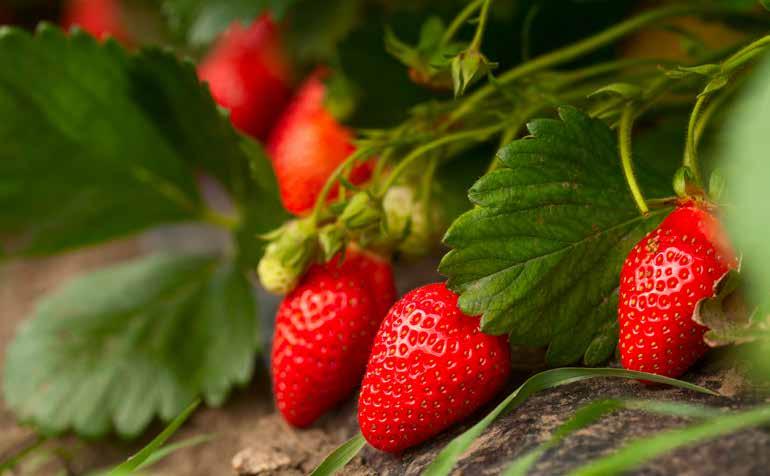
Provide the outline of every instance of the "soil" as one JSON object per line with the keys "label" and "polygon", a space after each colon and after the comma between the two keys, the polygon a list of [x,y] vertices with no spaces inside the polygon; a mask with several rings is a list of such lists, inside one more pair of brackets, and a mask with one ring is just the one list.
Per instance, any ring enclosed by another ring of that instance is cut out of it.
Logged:
{"label": "soil", "polygon": [[[237,391],[222,409],[200,409],[177,435],[173,441],[210,434],[210,441],[174,453],[153,468],[150,474],[162,476],[263,475],[306,475],[333,449],[356,432],[354,400],[326,416],[309,430],[296,431],[287,426],[274,411],[265,368],[260,368],[249,387]],[[479,475],[498,474],[510,461],[547,439],[553,430],[583,404],[598,398],[617,397],[651,398],[695,402],[735,409],[757,403],[739,372],[721,363],[724,359],[711,359],[684,378],[720,391],[725,397],[708,397],[674,389],[649,388],[634,382],[603,379],[577,383],[541,393],[529,399],[523,406],[495,423],[460,461],[455,474]],[[31,312],[37,299],[76,274],[137,255],[151,249],[167,247],[169,234],[127,241],[49,259],[5,264],[0,270],[0,359],[18,324]],[[727,468],[730,475],[764,475],[770,467],[770,434],[762,430],[750,430],[666,455],[638,470],[635,474],[652,475],[682,474],[701,475],[724,474]],[[546,453],[535,466],[532,474],[545,475],[562,474],[582,463],[609,452],[629,439],[686,423],[680,418],[654,416],[636,411],[620,411],[570,437]],[[83,442],[71,436],[48,442],[9,475],[78,475],[119,462],[160,431],[163,425],[155,423],[142,441],[126,443],[121,441]],[[395,457],[366,448],[341,474],[348,475],[417,475],[450,439],[467,427],[470,420],[426,444]],[[0,401],[0,460],[35,441],[33,431],[19,426]],[[407,266],[398,288],[403,290],[437,279],[431,265]],[[263,299],[261,307],[269,317],[276,300]],[[510,384],[511,390],[527,376],[523,371]]]}

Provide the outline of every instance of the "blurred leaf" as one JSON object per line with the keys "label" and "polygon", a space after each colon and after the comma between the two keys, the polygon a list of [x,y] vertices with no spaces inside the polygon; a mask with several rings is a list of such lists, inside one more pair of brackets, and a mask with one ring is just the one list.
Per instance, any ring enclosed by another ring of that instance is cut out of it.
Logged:
{"label": "blurred leaf", "polygon": [[329,476],[334,474],[338,471],[346,466],[366,444],[364,437],[360,433],[355,436],[340,446],[327,456],[323,461],[309,476]]}
{"label": "blurred leaf", "polygon": [[519,406],[528,398],[537,392],[558,386],[593,378],[606,377],[632,379],[640,379],[687,389],[713,395],[717,395],[712,391],[702,387],[682,381],[648,373],[608,368],[589,369],[583,368],[561,368],[541,372],[531,377],[520,386],[480,421],[447,444],[422,474],[426,476],[446,476],[450,474],[459,457],[464,454],[476,439],[500,416],[511,411]]}
{"label": "blurred leaf", "polygon": [[770,123],[770,57],[754,71],[754,79],[739,102],[735,112],[729,119],[725,136],[725,145],[721,154],[721,164],[726,174],[728,192],[732,203],[725,217],[729,232],[737,247],[743,254],[741,274],[745,274],[752,300],[762,303],[770,290],[770,243],[767,239],[770,234],[770,202],[766,195],[767,185],[770,181],[770,163],[767,159],[770,142],[768,127]]}
{"label": "blurred leaf", "polygon": [[[561,120],[543,119],[532,121],[529,126],[532,137],[511,142],[497,153],[504,166],[482,177],[469,191],[469,198],[478,206],[457,219],[446,234],[444,242],[453,248],[441,262],[440,271],[449,277],[448,285],[460,294],[459,305],[468,315],[482,315],[482,327],[485,332],[496,334],[509,333],[511,343],[533,346],[549,345],[547,360],[553,367],[578,361],[596,338],[602,336],[602,343],[616,336],[617,291],[620,268],[630,248],[659,223],[668,209],[655,210],[646,219],[638,213],[627,189],[612,133],[606,125],[573,108],[560,108]],[[596,342],[589,358],[593,364],[609,358],[612,347]],[[667,186],[653,185],[647,189],[665,195]]]}
{"label": "blurred leaf", "polygon": [[[287,15],[287,23],[286,38],[292,58],[304,63],[336,63],[339,45],[360,23],[363,13],[363,0],[326,0],[322,2],[315,0],[294,0],[295,3]],[[380,35],[380,43],[384,36]]]}
{"label": "blurred leaf", "polygon": [[570,476],[600,476],[625,473],[659,456],[685,446],[694,444],[749,428],[770,423],[770,406],[763,406],[751,410],[714,417],[705,422],[679,429],[666,431],[647,438],[637,439],[606,456],[596,459],[581,467],[569,473]]}
{"label": "blurred leaf", "polygon": [[251,286],[233,263],[209,257],[157,255],[105,269],[80,277],[44,299],[38,305],[33,317],[22,325],[7,352],[5,363],[4,388],[6,402],[21,420],[36,425],[45,433],[61,433],[69,428],[84,436],[102,436],[112,429],[127,437],[137,436],[156,415],[167,421],[180,413],[191,400],[200,395],[211,405],[222,404],[233,385],[246,383],[251,375],[258,343],[255,300]]}
{"label": "blurred leaf", "polygon": [[[746,284],[747,298],[749,302],[759,303],[759,307],[751,315],[751,329],[770,336],[770,254],[770,242],[766,239],[770,232],[770,203],[766,196],[767,185],[770,181],[770,163],[767,159],[767,152],[770,148],[770,134],[766,133],[770,120],[770,56],[766,58],[753,72],[753,77],[727,122],[724,147],[720,150],[720,166],[725,172],[727,194],[730,199],[730,205],[726,210],[725,218],[729,233],[738,250],[742,253],[742,274]],[[767,364],[770,353],[770,339],[766,338],[751,348],[760,376],[766,379],[770,374],[770,368]]]}
{"label": "blurred leaf", "polygon": [[219,0],[215,1],[201,0],[163,0],[162,6],[172,30],[186,38],[188,43],[193,46],[203,46],[213,42],[233,21],[239,21],[245,24],[249,24],[260,14],[265,11],[270,11],[273,17],[279,20],[285,16],[288,9],[299,0]]}
{"label": "blurred leaf", "polygon": [[181,62],[170,53],[152,49],[130,55],[112,40],[100,45],[88,34],[77,33],[67,36],[53,27],[45,26],[34,36],[16,29],[2,29],[0,40],[0,143],[0,237],[12,236],[9,254],[45,255],[122,236],[162,223],[199,219],[204,209],[192,170],[196,166],[216,176],[232,192],[248,164],[229,122],[220,115],[206,88],[199,83],[192,64]]}
{"label": "blurred leaf", "polygon": [[157,436],[147,445],[141,450],[126,461],[108,472],[106,476],[119,476],[128,475],[143,467],[148,460],[154,455],[161,451],[164,444],[181,426],[197,408],[200,404],[200,399],[191,404],[181,413]]}

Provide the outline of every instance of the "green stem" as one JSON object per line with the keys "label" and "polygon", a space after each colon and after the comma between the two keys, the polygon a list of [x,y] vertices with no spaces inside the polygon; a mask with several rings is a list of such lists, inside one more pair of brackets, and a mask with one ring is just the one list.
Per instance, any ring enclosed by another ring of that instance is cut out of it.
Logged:
{"label": "green stem", "polygon": [[497,124],[485,128],[477,129],[450,134],[416,148],[405,157],[393,170],[379,191],[378,196],[382,197],[388,189],[393,186],[396,181],[405,170],[416,160],[426,153],[432,150],[452,142],[482,138],[484,139],[489,135],[501,130],[505,124]]}
{"label": "green stem", "polygon": [[[691,170],[696,184],[700,186],[703,182],[699,167],[697,149],[699,139],[705,125],[704,119],[708,120],[703,111],[711,96],[711,92],[704,90],[697,98],[689,119],[687,137],[683,165]],[[721,68],[721,74],[728,75],[763,52],[766,46],[770,45],[770,36],[766,36],[752,42],[732,55],[723,62]],[[707,109],[709,116],[711,112]]]}
{"label": "green stem", "polygon": [[382,174],[386,167],[393,153],[394,148],[388,148],[382,153],[376,161],[375,168],[372,174],[372,183],[377,183]]}
{"label": "green stem", "polygon": [[442,37],[441,44],[445,45],[449,43],[457,32],[470,17],[482,4],[486,0],[477,0],[468,4],[455,18],[449,26]]}
{"label": "green stem", "polygon": [[[511,82],[524,76],[577,58],[609,44],[622,37],[652,24],[659,23],[662,19],[700,13],[719,12],[735,12],[731,8],[714,5],[675,5],[649,11],[624,21],[593,36],[568,46],[540,56],[532,60],[515,67],[501,75],[499,79],[501,83]],[[485,85],[467,98],[449,117],[450,122],[456,121],[474,109],[477,103],[483,100],[494,91],[494,87],[490,85]]]}
{"label": "green stem", "polygon": [[311,216],[311,221],[314,226],[317,226],[327,198],[337,180],[348,165],[352,164],[368,153],[366,149],[360,148],[348,156],[346,160],[337,166],[337,167],[327,180],[317,198]]}
{"label": "green stem", "polygon": [[631,136],[634,118],[634,108],[632,104],[628,104],[623,111],[618,131],[619,141],[619,148],[622,166],[625,177],[633,198],[640,212],[645,216],[650,212],[642,194],[633,170]]}
{"label": "green stem", "polygon": [[642,66],[651,66],[657,69],[658,66],[670,64],[672,62],[662,59],[658,60],[645,58],[628,58],[601,63],[565,73],[559,73],[555,79],[556,84],[560,87],[599,76],[601,76],[621,70],[629,69]]}
{"label": "green stem", "polygon": [[474,37],[468,49],[479,51],[480,49],[489,14],[489,9],[491,4],[491,0],[485,0],[481,9],[479,23],[476,30]]}
{"label": "green stem", "polygon": [[201,219],[208,224],[230,231],[237,229],[241,223],[241,218],[237,216],[231,216],[222,214],[210,208],[204,208],[202,212]]}
{"label": "green stem", "polygon": [[731,72],[757,56],[763,52],[766,46],[770,45],[770,35],[761,38],[749,44],[737,52],[725,61],[722,66],[723,72]]}
{"label": "green stem", "polygon": [[738,80],[730,83],[727,88],[710,101],[704,111],[700,115],[695,128],[695,143],[696,147],[700,143],[702,136],[711,120],[716,113],[727,100],[738,88],[738,86],[744,81]]}
{"label": "green stem", "polygon": [[689,119],[687,137],[683,165],[689,168],[693,174],[695,184],[700,186],[701,182],[701,174],[698,166],[696,130],[698,121],[702,110],[708,99],[708,95],[702,93],[697,99]]}

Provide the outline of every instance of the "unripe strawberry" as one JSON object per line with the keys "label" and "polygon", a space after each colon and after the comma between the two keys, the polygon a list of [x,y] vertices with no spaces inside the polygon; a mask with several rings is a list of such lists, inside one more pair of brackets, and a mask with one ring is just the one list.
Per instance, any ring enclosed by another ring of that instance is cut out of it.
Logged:
{"label": "unripe strawberry", "polygon": [[259,139],[265,139],[288,101],[291,91],[291,70],[282,49],[277,25],[267,15],[263,15],[246,28],[237,22],[230,26],[198,68],[198,73],[201,80],[208,82],[212,95],[218,104],[230,111],[230,118],[234,126],[243,132]]}
{"label": "unripe strawberry", "polygon": [[305,427],[346,398],[360,382],[376,331],[395,295],[392,272],[389,263],[371,255],[349,250],[342,264],[338,258],[324,265],[313,265],[297,287],[285,297],[278,310],[271,360],[274,393],[278,410],[291,425]]}
{"label": "unripe strawberry", "polygon": [[372,446],[383,451],[398,452],[422,442],[468,416],[492,398],[502,388],[510,373],[510,352],[506,338],[484,334],[480,331],[478,318],[465,315],[457,306],[457,296],[446,288],[444,284],[432,284],[410,291],[392,307],[377,333],[360,393],[358,421],[363,435]]}
{"label": "unripe strawberry", "polygon": [[434,235],[440,228],[440,206],[433,207],[426,213],[424,203],[418,199],[415,188],[407,185],[399,185],[389,188],[383,199],[383,206],[388,234],[390,239],[396,242],[398,250],[408,256],[422,256],[428,254],[440,240]]}
{"label": "unripe strawberry", "polygon": [[693,321],[693,313],[698,302],[715,295],[715,286],[726,273],[738,264],[718,221],[703,204],[687,201],[676,208],[660,225],[637,244],[630,252],[621,271],[619,295],[620,353],[623,366],[628,369],[649,372],[676,378],[683,373],[709,349],[702,339],[707,328]]}
{"label": "unripe strawberry", "polygon": [[[296,215],[303,215],[312,208],[325,183],[340,164],[354,151],[352,131],[338,122],[329,110],[325,102],[327,88],[323,81],[329,73],[321,69],[314,74],[301,86],[296,95],[279,120],[270,136],[267,149],[273,163],[283,205],[290,212]],[[371,174],[371,162],[353,168],[349,179],[352,184],[359,184],[367,180]],[[333,199],[336,195],[336,187],[328,197]]]}
{"label": "unripe strawberry", "polygon": [[277,294],[285,294],[293,289],[315,256],[317,246],[315,228],[308,220],[295,220],[290,222],[278,231],[278,236],[268,244],[257,268],[258,276],[262,285],[267,291]]}
{"label": "unripe strawberry", "polygon": [[344,224],[347,229],[352,230],[362,230],[379,225],[382,217],[382,210],[378,201],[369,195],[369,193],[362,191],[353,195],[345,208],[339,218],[340,222]]}
{"label": "unripe strawberry", "polygon": [[66,30],[76,25],[100,40],[110,36],[124,43],[130,43],[131,39],[125,28],[122,16],[122,8],[119,0],[69,0],[64,7],[62,25]]}

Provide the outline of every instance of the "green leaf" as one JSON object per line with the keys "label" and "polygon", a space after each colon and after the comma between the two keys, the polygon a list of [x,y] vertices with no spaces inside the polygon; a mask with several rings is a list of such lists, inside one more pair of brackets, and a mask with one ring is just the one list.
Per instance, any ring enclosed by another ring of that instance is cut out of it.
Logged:
{"label": "green leaf", "polygon": [[626,83],[622,83],[614,83],[604,86],[589,94],[588,97],[590,98],[595,96],[604,94],[617,96],[625,100],[632,100],[640,97],[643,92],[642,88],[634,84]]}
{"label": "green leaf", "polygon": [[714,392],[705,388],[679,380],[648,373],[609,368],[588,369],[584,368],[570,368],[566,367],[541,372],[531,377],[520,386],[479,422],[454,439],[440,452],[436,458],[423,472],[423,476],[446,476],[451,472],[457,461],[468,449],[477,438],[501,415],[511,411],[522,404],[530,396],[540,391],[558,386],[598,377],[607,377],[645,380],[714,395],[719,395]]}
{"label": "green leaf", "polygon": [[676,402],[608,399],[594,401],[578,409],[572,417],[555,430],[550,439],[519,457],[504,471],[503,476],[525,476],[530,469],[545,452],[559,444],[564,438],[592,424],[608,414],[621,409],[643,410],[652,413],[689,417],[709,417],[719,413],[718,411],[700,406]]}
{"label": "green leaf", "polygon": [[112,429],[127,437],[137,436],[156,415],[169,421],[197,396],[202,396],[209,405],[220,405],[234,385],[246,383],[251,376],[258,343],[255,300],[250,283],[233,263],[204,256],[179,256],[157,255],[98,271],[76,279],[40,302],[32,318],[24,323],[7,351],[4,375],[4,391],[7,404],[21,420],[36,425],[45,433],[54,434],[70,429],[85,436],[102,436]]}
{"label": "green leaf", "polygon": [[[449,278],[448,285],[460,294],[459,305],[468,315],[482,315],[482,330],[494,334],[509,333],[512,343],[533,346],[548,345],[547,361],[554,366],[570,364],[583,357],[590,345],[593,352],[585,359],[595,365],[607,359],[613,348],[606,339],[616,339],[617,292],[620,268],[631,247],[657,225],[668,210],[655,210],[647,218],[640,216],[634,205],[622,174],[613,134],[603,122],[588,117],[574,108],[560,108],[561,120],[547,119],[536,120],[528,125],[532,137],[514,141],[497,152],[503,167],[482,177],[470,190],[469,197],[478,207],[457,218],[443,239],[452,249],[441,262],[440,271]],[[667,194],[664,186],[647,186],[648,197]]]}
{"label": "green leaf", "polygon": [[164,444],[181,426],[197,408],[200,404],[200,399],[191,404],[181,413],[157,436],[147,445],[137,453],[129,458],[128,460],[116,467],[107,474],[107,476],[116,476],[127,475],[139,469],[155,454],[161,450]]}
{"label": "green leaf", "polygon": [[601,476],[615,474],[621,474],[638,467],[646,462],[683,446],[687,446],[745,429],[770,423],[770,406],[764,406],[750,410],[712,418],[706,422],[679,429],[662,432],[651,437],[636,440],[615,451],[609,455],[593,461],[569,473],[572,476]]}
{"label": "green leaf", "polygon": [[249,161],[246,169],[238,175],[234,175],[231,183],[238,184],[238,190],[234,190],[235,195],[240,197],[242,218],[240,226],[235,230],[235,239],[238,250],[238,261],[245,268],[253,268],[259,262],[268,241],[258,237],[277,228],[291,217],[285,210],[281,202],[277,183],[270,160],[261,145],[249,138],[243,137],[241,144],[242,149]]}
{"label": "green leaf", "polygon": [[199,219],[205,212],[193,172],[196,167],[208,171],[232,191],[248,161],[230,124],[219,113],[206,87],[199,83],[192,63],[181,62],[171,53],[152,48],[130,55],[112,40],[102,44],[83,32],[66,36],[52,26],[42,26],[34,36],[17,29],[0,29],[0,143],[0,236],[11,236],[8,254],[45,255],[130,234],[158,224]]}
{"label": "green leaf", "polygon": [[323,461],[311,474],[311,476],[325,476],[332,475],[346,466],[360,451],[366,444],[364,437],[360,433],[355,436],[340,446],[327,456]]}

